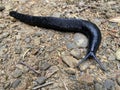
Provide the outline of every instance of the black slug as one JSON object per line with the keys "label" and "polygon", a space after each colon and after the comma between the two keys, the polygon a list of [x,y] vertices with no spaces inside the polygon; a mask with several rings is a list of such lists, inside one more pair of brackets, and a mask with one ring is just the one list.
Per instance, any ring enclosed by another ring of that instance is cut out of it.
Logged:
{"label": "black slug", "polygon": [[20,21],[33,26],[44,27],[42,28],[52,29],[63,32],[78,32],[82,33],[87,36],[87,37],[89,40],[89,42],[87,52],[85,57],[81,60],[79,62],[77,66],[79,66],[82,62],[87,60],[89,58],[93,58],[100,66],[102,70],[106,71],[106,70],[100,61],[100,60],[97,59],[96,54],[96,53],[101,42],[101,33],[98,27],[93,23],[89,21],[78,19],[71,19],[73,18],[69,19],[61,18],[52,17],[48,17],[34,16],[27,15],[19,13],[15,11],[12,11],[9,13],[10,15],[11,16],[19,20],[20,20]]}

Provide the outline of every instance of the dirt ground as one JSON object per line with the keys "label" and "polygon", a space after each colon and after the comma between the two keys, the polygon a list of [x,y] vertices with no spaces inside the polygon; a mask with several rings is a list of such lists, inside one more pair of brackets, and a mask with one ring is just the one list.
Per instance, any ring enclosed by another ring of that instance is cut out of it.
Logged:
{"label": "dirt ground", "polygon": [[[111,20],[113,18],[120,17],[120,0],[61,0],[1,0],[0,3],[0,90],[120,90],[120,62],[119,58],[120,52],[120,21],[116,22]],[[102,41],[98,51],[97,52],[97,56],[101,61],[107,70],[107,72],[103,72],[100,68],[98,64],[93,60],[88,60],[80,66],[81,70],[76,69],[72,66],[75,61],[84,58],[87,48],[88,47],[82,47],[84,48],[74,46],[72,42],[75,42],[74,37],[78,33],[64,33],[37,27],[30,26],[23,23],[9,16],[9,12],[14,10],[22,13],[37,16],[52,16],[62,18],[72,18],[89,20],[96,24],[100,28],[102,35]],[[73,51],[78,52],[80,58],[74,58]],[[116,54],[117,50],[119,52],[118,57]],[[67,59],[67,62],[63,61]]]}

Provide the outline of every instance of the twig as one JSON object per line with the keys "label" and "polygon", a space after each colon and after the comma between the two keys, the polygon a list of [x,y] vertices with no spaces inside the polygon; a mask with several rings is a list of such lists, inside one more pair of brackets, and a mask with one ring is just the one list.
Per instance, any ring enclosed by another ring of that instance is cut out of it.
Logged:
{"label": "twig", "polygon": [[65,90],[68,90],[67,86],[64,81],[60,78],[63,83],[63,84],[65,88]]}
{"label": "twig", "polygon": [[117,35],[114,34],[116,33],[107,33],[110,35],[116,37],[114,38],[119,38],[119,36]]}
{"label": "twig", "polygon": [[[63,83],[65,90],[68,90],[67,86],[64,81],[63,81],[61,77],[62,77],[61,73],[59,76],[60,76],[60,79]],[[59,71],[63,72],[62,71],[59,66]]]}
{"label": "twig", "polygon": [[37,90],[43,87],[53,84],[53,82],[50,82],[37,86],[33,88],[31,89],[33,90]]}
{"label": "twig", "polygon": [[24,52],[23,56],[23,60],[25,56],[30,49],[28,49]]}
{"label": "twig", "polygon": [[19,64],[21,64],[27,67],[35,73],[39,75],[40,75],[40,72],[38,72],[32,67],[28,65],[22,61],[20,61]]}
{"label": "twig", "polygon": [[78,12],[81,12],[87,9],[88,8],[90,7],[88,6],[85,7],[79,10],[81,11]]}

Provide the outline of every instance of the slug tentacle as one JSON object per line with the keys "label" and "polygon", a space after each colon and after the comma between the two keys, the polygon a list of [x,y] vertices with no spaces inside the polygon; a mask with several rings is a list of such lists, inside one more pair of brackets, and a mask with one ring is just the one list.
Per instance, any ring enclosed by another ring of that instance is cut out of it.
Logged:
{"label": "slug tentacle", "polygon": [[77,66],[79,69],[79,65],[85,61],[89,58],[93,58],[100,66],[100,68],[104,71],[106,71],[105,67],[104,67],[100,61],[101,60],[98,60],[95,54],[93,53],[95,52],[90,51],[92,52],[87,53],[87,54],[83,59],[78,62]]}

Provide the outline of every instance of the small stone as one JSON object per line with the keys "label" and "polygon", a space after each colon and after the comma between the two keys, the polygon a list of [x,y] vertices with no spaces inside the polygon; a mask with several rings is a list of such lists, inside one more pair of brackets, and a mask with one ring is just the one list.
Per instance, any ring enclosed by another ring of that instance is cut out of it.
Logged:
{"label": "small stone", "polygon": [[[10,88],[11,84],[10,82],[9,82],[5,84],[4,87],[6,89]],[[0,88],[0,90],[1,90],[1,89]]]}
{"label": "small stone", "polygon": [[25,38],[25,42],[28,43],[32,42],[31,41],[31,39],[32,38],[29,37]]}
{"label": "small stone", "polygon": [[54,12],[52,16],[55,17],[60,17],[61,13],[57,12],[55,12],[55,14]]}
{"label": "small stone", "polygon": [[51,65],[48,63],[46,62],[41,65],[40,63],[40,69],[43,70],[47,70]]}
{"label": "small stone", "polygon": [[46,73],[45,77],[49,78],[50,77],[54,74],[59,70],[57,66],[51,66],[46,72]]}
{"label": "small stone", "polygon": [[0,87],[0,90],[5,90],[4,87]]}
{"label": "small stone", "polygon": [[115,60],[115,55],[111,54],[110,54],[108,58],[108,60]]}
{"label": "small stone", "polygon": [[96,83],[95,86],[95,90],[103,90],[102,85],[98,83]]}
{"label": "small stone", "polygon": [[34,44],[37,45],[41,44],[40,43],[40,38],[35,38],[34,40]]}
{"label": "small stone", "polygon": [[120,60],[120,48],[116,51],[115,55],[117,60]]}
{"label": "small stone", "polygon": [[20,32],[17,36],[16,34],[16,40],[20,40],[22,38]]}
{"label": "small stone", "polygon": [[116,82],[117,80],[117,82],[120,87],[120,76],[118,76]]}
{"label": "small stone", "polygon": [[114,89],[115,84],[112,80],[108,79],[104,82],[104,88],[105,86],[106,90],[112,90],[113,87]]}
{"label": "small stone", "polygon": [[2,34],[1,36],[0,34],[0,39],[7,38],[10,34],[7,32],[3,33]]}
{"label": "small stone", "polygon": [[22,81],[18,79],[16,80],[12,83],[12,88],[16,88],[20,83]]}
{"label": "small stone", "polygon": [[36,81],[39,85],[43,84],[43,82],[44,84],[47,78],[43,76],[39,77],[38,77]]}
{"label": "small stone", "polygon": [[63,55],[62,58],[63,62],[68,65],[68,66],[73,68],[74,67],[77,65],[78,62],[79,61],[71,56],[67,56]]}
{"label": "small stone", "polygon": [[1,57],[6,58],[4,57],[5,55],[5,54],[8,50],[9,49],[5,46],[1,46],[0,49],[0,57]]}
{"label": "small stone", "polygon": [[72,50],[71,50],[70,54],[74,57],[78,59],[80,59],[80,55],[81,53],[79,49],[74,49]]}
{"label": "small stone", "polygon": [[6,8],[4,6],[0,5],[0,11],[2,11]]}
{"label": "small stone", "polygon": [[95,18],[93,22],[97,24],[98,25],[102,24],[101,23],[100,19],[96,18]]}
{"label": "small stone", "polygon": [[66,45],[68,49],[72,49],[77,48],[77,45],[74,43],[69,42],[69,43],[66,44]]}
{"label": "small stone", "polygon": [[13,77],[16,78],[20,77],[22,75],[22,71],[18,69],[16,69],[13,74]]}
{"label": "small stone", "polygon": [[94,65],[90,65],[90,67],[89,65],[90,69],[95,69],[97,67]]}
{"label": "small stone", "polygon": [[[5,25],[0,23],[0,28],[3,29],[5,28]],[[0,31],[0,34],[4,33],[2,32],[4,31]]]}
{"label": "small stone", "polygon": [[94,82],[94,78],[90,75],[89,74],[85,74],[85,75],[80,76],[78,79],[81,84],[85,84],[92,85]]}
{"label": "small stone", "polygon": [[120,90],[120,86],[119,85],[115,85],[115,90]]}
{"label": "small stone", "polygon": [[5,6],[6,10],[7,11],[8,11],[12,8],[12,4],[9,3]]}
{"label": "small stone", "polygon": [[23,49],[19,46],[18,46],[16,47],[15,48],[15,54],[21,54],[22,50]]}
{"label": "small stone", "polygon": [[65,70],[68,74],[75,75],[75,71],[76,73],[75,69],[71,68],[66,68]]}
{"label": "small stone", "polygon": [[80,33],[76,33],[74,36],[74,41],[78,47],[87,47],[88,43],[88,40],[86,36]]}
{"label": "small stone", "polygon": [[82,63],[79,67],[81,71],[84,71],[90,66],[88,62],[83,62],[85,63]]}
{"label": "small stone", "polygon": [[21,69],[23,73],[25,73],[29,71],[29,68],[22,66],[24,65],[18,64],[17,63],[16,68],[18,68],[20,71]]}
{"label": "small stone", "polygon": [[34,37],[35,36],[39,37],[45,34],[45,31],[38,31],[34,33]]}

